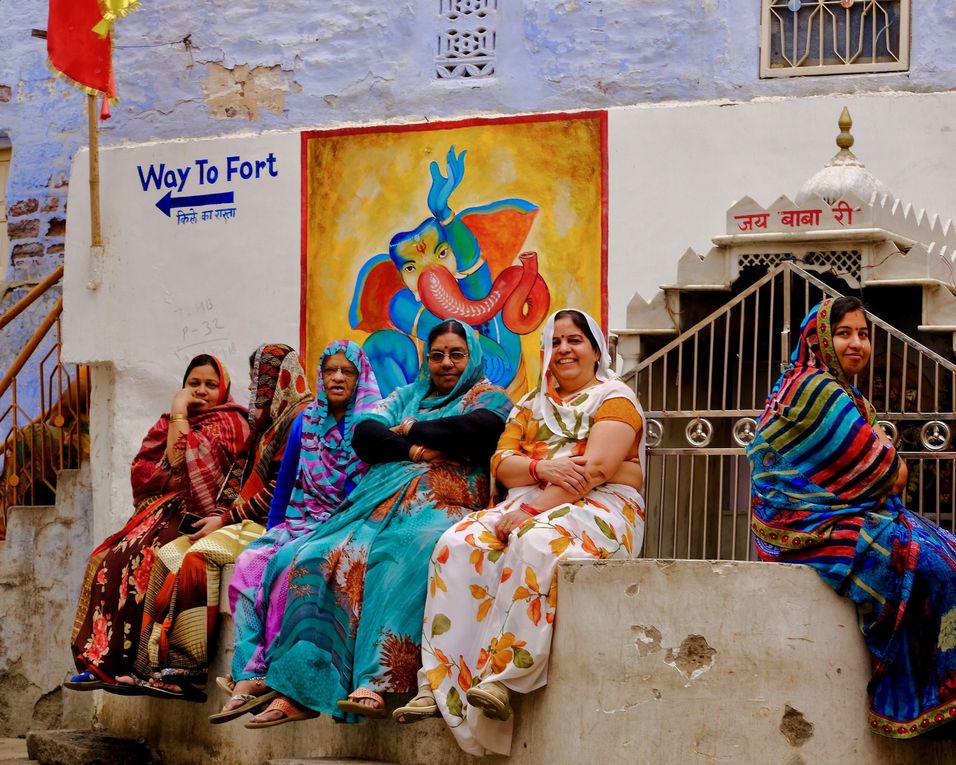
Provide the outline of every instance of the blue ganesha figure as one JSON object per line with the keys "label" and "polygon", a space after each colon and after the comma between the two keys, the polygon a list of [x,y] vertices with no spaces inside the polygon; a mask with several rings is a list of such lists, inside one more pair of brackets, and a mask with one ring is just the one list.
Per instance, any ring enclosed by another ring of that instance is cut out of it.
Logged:
{"label": "blue ganesha figure", "polygon": [[420,366],[422,348],[430,330],[444,318],[457,318],[477,329],[484,352],[486,374],[490,380],[516,394],[524,390],[520,335],[534,331],[548,314],[551,293],[538,271],[537,253],[520,252],[539,208],[523,199],[505,199],[455,213],[448,203],[464,176],[466,150],[456,155],[454,145],[447,152],[446,176],[435,161],[430,163],[431,186],[426,200],[430,216],[412,230],[395,234],[390,240],[388,253],[371,257],[359,272],[349,313],[350,326],[370,333],[363,344],[384,395],[414,379]]}

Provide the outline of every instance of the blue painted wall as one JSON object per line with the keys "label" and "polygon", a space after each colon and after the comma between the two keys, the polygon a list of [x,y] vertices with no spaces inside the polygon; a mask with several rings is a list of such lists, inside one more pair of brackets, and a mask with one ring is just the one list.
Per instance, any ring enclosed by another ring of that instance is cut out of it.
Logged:
{"label": "blue painted wall", "polygon": [[[497,24],[497,73],[487,80],[438,81],[434,74],[435,37],[439,28],[437,0],[410,0],[388,3],[359,0],[260,0],[197,2],[143,0],[143,8],[117,24],[114,61],[121,102],[101,131],[103,143],[225,134],[229,132],[387,120],[445,118],[480,113],[507,113],[604,107],[657,102],[809,96],[832,92],[952,90],[956,85],[956,65],[948,33],[956,24],[956,6],[948,0],[918,1],[913,8],[911,70],[906,73],[759,80],[758,73],[760,3],[735,0],[499,1]],[[7,205],[36,198],[40,235],[11,242],[15,254],[7,269],[8,279],[29,279],[48,270],[62,258],[62,236],[46,234],[50,219],[62,217],[70,156],[86,142],[82,95],[52,78],[45,65],[45,41],[30,36],[30,28],[46,29],[46,0],[23,0],[4,6],[0,42],[6,53],[0,64],[0,124],[15,145]]]}
{"label": "blue painted wall", "polygon": [[[654,103],[811,96],[838,92],[941,91],[956,89],[956,60],[951,51],[951,31],[956,25],[956,5],[949,0],[918,0],[913,7],[911,69],[904,73],[759,80],[760,7],[754,0],[566,0],[562,2],[499,0],[497,19],[497,73],[489,79],[439,80],[434,75],[439,0],[388,2],[361,0],[255,0],[195,2],[143,0],[143,7],[116,25],[114,60],[121,102],[113,107],[113,118],[102,126],[102,144],[401,119],[415,120]],[[31,36],[31,28],[46,29],[47,0],[21,0],[0,9],[0,127],[13,143],[13,159],[7,195],[12,237],[6,272],[7,281],[34,280],[62,261],[66,193],[70,158],[87,141],[83,94],[54,79],[45,64],[45,41]],[[4,340],[0,355],[7,358],[12,340]]]}

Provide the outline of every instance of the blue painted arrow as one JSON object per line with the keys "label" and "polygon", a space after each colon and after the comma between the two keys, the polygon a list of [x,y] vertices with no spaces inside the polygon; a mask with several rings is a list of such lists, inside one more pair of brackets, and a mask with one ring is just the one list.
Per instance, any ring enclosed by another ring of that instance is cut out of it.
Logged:
{"label": "blue painted arrow", "polygon": [[164,197],[156,203],[157,208],[161,210],[167,217],[170,217],[170,212],[173,208],[205,206],[209,205],[233,203],[234,199],[234,192],[231,191],[227,192],[198,195],[176,197],[172,197],[172,191],[168,191]]}

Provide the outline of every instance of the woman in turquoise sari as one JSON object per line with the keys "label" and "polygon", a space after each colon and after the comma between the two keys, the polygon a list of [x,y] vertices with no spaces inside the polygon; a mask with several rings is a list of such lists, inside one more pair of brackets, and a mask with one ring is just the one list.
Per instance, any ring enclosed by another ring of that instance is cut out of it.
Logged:
{"label": "woman in turquoise sari", "polygon": [[868,685],[870,730],[892,738],[912,738],[956,718],[956,537],[905,508],[901,496],[907,480],[906,466],[878,423],[873,406],[850,381],[866,368],[872,350],[863,305],[856,297],[821,301],[803,321],[799,343],[787,368],[772,390],[747,453],[752,467],[753,535],[757,552],[764,561],[803,564],[813,568],[836,592],[856,603],[859,624],[871,655],[872,676]]}
{"label": "woman in turquoise sari", "polygon": [[340,721],[355,722],[357,715],[380,717],[386,713],[380,692],[408,693],[416,688],[429,556],[441,533],[471,511],[484,507],[489,498],[488,464],[511,407],[507,394],[484,377],[481,347],[475,330],[452,319],[436,326],[428,337],[428,352],[415,382],[397,390],[366,414],[357,425],[352,444],[360,457],[373,466],[341,509],[301,540],[291,566],[286,606],[279,632],[267,651],[266,686],[282,695],[245,727],[267,727],[326,713]]}

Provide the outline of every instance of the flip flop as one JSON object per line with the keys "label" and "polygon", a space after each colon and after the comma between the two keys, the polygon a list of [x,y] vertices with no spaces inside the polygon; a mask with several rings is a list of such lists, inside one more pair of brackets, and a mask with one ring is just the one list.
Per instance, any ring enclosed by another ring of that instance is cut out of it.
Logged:
{"label": "flip flop", "polygon": [[139,681],[138,684],[141,689],[143,694],[157,698],[170,699],[177,699],[194,702],[203,703],[207,700],[207,696],[205,692],[195,687],[188,683],[179,684],[163,680],[157,682],[163,682],[169,685],[178,685],[180,690],[176,691],[149,684],[149,681]]}
{"label": "flip flop", "polygon": [[237,694],[232,696],[230,701],[244,701],[242,705],[229,710],[223,710],[208,717],[209,722],[213,724],[219,724],[233,720],[266,705],[279,695],[277,691],[271,690],[257,696],[250,694]]}
{"label": "flip flop", "polygon": [[302,710],[297,707],[288,699],[282,696],[278,696],[269,705],[265,711],[276,710],[282,712],[285,716],[276,720],[261,722],[252,721],[245,723],[244,727],[250,729],[257,729],[273,727],[291,722],[315,718],[319,716],[319,713],[312,710]]}
{"label": "flip flop", "polygon": [[[223,691],[231,696],[235,691],[236,682],[230,677],[217,676],[216,681],[217,686]],[[266,680],[265,676],[254,676],[249,678],[244,678],[238,682],[241,682],[246,679],[256,681],[256,685],[261,688],[266,688],[265,681]]]}
{"label": "flip flop", "polygon": [[[439,716],[439,709],[430,687],[424,686],[419,688],[418,694],[405,705],[394,710],[392,714],[393,719],[400,724],[407,724],[417,722],[432,717]],[[419,705],[415,702],[424,702]]]}
{"label": "flip flop", "polygon": [[[370,718],[384,718],[387,714],[385,707],[384,701],[380,695],[366,688],[360,687],[349,694],[348,699],[338,701],[337,705],[342,711],[353,714]],[[360,698],[375,700],[379,703],[379,707],[373,707],[360,703],[354,699],[362,699]]]}
{"label": "flip flop", "polygon": [[62,683],[62,687],[72,690],[81,691],[90,691],[103,688],[105,684],[98,676],[91,672],[86,671],[72,676],[66,681]]}
{"label": "flip flop", "polygon": [[122,683],[104,684],[102,689],[106,692],[114,695],[131,696],[136,696],[145,695],[145,681],[137,679],[135,684]]}
{"label": "flip flop", "polygon": [[512,711],[510,704],[510,693],[507,687],[496,681],[490,681],[478,685],[468,690],[466,696],[468,703],[481,710],[485,716],[495,720],[505,721],[511,717]]}

